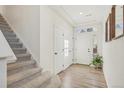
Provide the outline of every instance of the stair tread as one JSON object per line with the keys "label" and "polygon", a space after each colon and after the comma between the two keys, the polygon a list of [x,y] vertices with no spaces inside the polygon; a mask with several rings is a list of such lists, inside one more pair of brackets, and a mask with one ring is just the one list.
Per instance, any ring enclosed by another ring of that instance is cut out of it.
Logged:
{"label": "stair tread", "polygon": [[9,42],[10,46],[13,48],[22,48],[23,46],[24,45],[20,42]]}
{"label": "stair tread", "polygon": [[14,50],[26,50],[26,48],[22,47],[20,48],[11,48]]}
{"label": "stair tread", "polygon": [[16,43],[20,43],[19,39],[17,38],[13,38],[9,39],[11,38],[6,38],[6,39],[10,45],[11,44]]}
{"label": "stair tread", "polygon": [[7,35],[16,36],[16,34],[11,32],[12,33],[8,32],[3,32],[4,35],[9,36]]}
{"label": "stair tread", "polygon": [[19,42],[19,39],[7,39],[7,38],[5,39],[9,42],[7,43],[14,42]]}
{"label": "stair tread", "polygon": [[0,24],[8,24],[8,23],[0,21]]}
{"label": "stair tread", "polygon": [[27,49],[23,47],[19,48],[12,48],[13,52],[16,54],[22,54],[27,53]]}
{"label": "stair tread", "polygon": [[4,25],[0,25],[0,28],[4,30],[11,30],[11,27]]}
{"label": "stair tread", "polygon": [[[23,44],[20,42],[9,42],[9,44]],[[16,38],[15,37],[15,39],[16,39]]]}
{"label": "stair tread", "polygon": [[45,72],[44,72],[39,76],[24,84],[19,86],[21,88],[35,88],[39,87],[43,84],[48,80],[51,78],[51,73],[47,71]]}
{"label": "stair tread", "polygon": [[9,44],[11,47],[12,48],[22,48],[23,46],[24,45],[20,42],[9,42]]}
{"label": "stair tread", "polygon": [[21,67],[23,67],[29,65],[37,63],[33,60],[29,60],[31,61],[25,61],[12,63],[7,64],[7,71]]}
{"label": "stair tread", "polygon": [[6,22],[7,21],[3,18],[0,18],[1,23],[2,22]]}
{"label": "stair tread", "polygon": [[17,57],[28,56],[32,55],[28,53],[23,53],[21,54],[16,54]]}
{"label": "stair tread", "polygon": [[7,33],[5,32],[10,33],[14,33],[14,31],[8,31],[6,30],[1,32],[5,33],[3,32]]}
{"label": "stair tread", "polygon": [[10,28],[10,26],[4,22],[0,22],[0,26],[3,27],[1,26],[8,27]]}
{"label": "stair tread", "polygon": [[1,28],[0,27],[1,31],[8,31],[13,32],[13,30],[11,29],[5,28]]}
{"label": "stair tread", "polygon": [[19,40],[16,36],[16,38],[5,37],[8,42],[9,40],[9,43],[14,42],[16,43],[20,41]]}
{"label": "stair tread", "polygon": [[16,39],[16,35],[14,34],[9,34],[3,33],[5,37],[9,37],[9,38],[13,37],[14,38],[15,37]]}
{"label": "stair tread", "polygon": [[3,33],[4,35],[8,37],[9,36],[10,36],[13,37],[11,36],[16,37],[16,34],[10,33]]}
{"label": "stair tread", "polygon": [[2,32],[3,31],[12,31],[12,29],[4,28],[0,28]]}
{"label": "stair tread", "polygon": [[10,42],[10,44],[23,44],[20,42]]}
{"label": "stair tread", "polygon": [[5,27],[9,28],[9,25],[5,23],[0,23],[0,27]]}
{"label": "stair tread", "polygon": [[27,53],[18,53],[20,54],[16,54],[17,60],[20,61],[24,61],[31,60],[31,54]]}
{"label": "stair tread", "polygon": [[16,37],[8,37],[6,36],[7,39],[19,39]]}
{"label": "stair tread", "polygon": [[29,77],[30,76],[42,70],[41,68],[34,68],[24,71],[22,71],[18,73],[16,73],[7,77],[7,84],[10,85],[15,82],[20,81],[18,80],[22,80]]}

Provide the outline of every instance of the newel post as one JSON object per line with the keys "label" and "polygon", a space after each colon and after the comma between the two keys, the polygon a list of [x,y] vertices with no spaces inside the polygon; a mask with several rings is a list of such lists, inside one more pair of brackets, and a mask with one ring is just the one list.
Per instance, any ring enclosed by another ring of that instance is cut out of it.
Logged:
{"label": "newel post", "polygon": [[6,88],[7,86],[7,61],[6,57],[0,57],[0,88]]}

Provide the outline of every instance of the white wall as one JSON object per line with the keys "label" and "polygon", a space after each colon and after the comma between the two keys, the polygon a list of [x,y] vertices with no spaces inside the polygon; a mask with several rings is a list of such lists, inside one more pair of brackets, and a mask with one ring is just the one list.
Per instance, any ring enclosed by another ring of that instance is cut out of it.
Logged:
{"label": "white wall", "polygon": [[124,40],[124,37],[121,38],[116,40],[112,40],[111,42],[107,42],[106,44],[105,39],[105,24],[107,17],[110,12],[110,7],[107,11],[106,9],[105,19],[103,23],[103,33],[104,31],[103,36],[103,51],[104,67],[104,74],[109,88],[110,87],[124,87],[124,42],[123,44]]}
{"label": "white wall", "polygon": [[1,50],[0,54],[0,58],[8,57],[7,58],[8,63],[11,62],[15,62],[16,61],[16,57],[13,52],[7,41],[4,36],[2,32],[1,31],[0,29],[0,52]]}
{"label": "white wall", "polygon": [[34,59],[38,62],[40,62],[40,6],[31,5],[29,6],[20,5],[22,6],[9,5],[11,6],[5,6],[5,9],[4,14],[7,20],[11,26],[17,34],[19,38],[23,43],[32,55]]}
{"label": "white wall", "polygon": [[53,18],[53,14],[51,10],[45,6],[40,6],[40,58],[41,66],[42,66],[44,70],[49,70],[53,72],[53,22],[54,22]]}
{"label": "white wall", "polygon": [[0,5],[0,14],[3,14],[4,10],[4,5]]}
{"label": "white wall", "polygon": [[[72,30],[72,26],[71,28],[70,24],[67,23],[65,19],[58,15],[57,13],[50,9],[50,7],[46,6],[40,6],[40,56],[41,66],[42,66],[44,70],[48,70],[52,72],[54,72],[54,50],[53,52],[54,48],[54,25],[58,25],[64,27],[65,30],[64,31],[66,35],[69,33],[69,34],[74,32]],[[68,32],[70,31],[72,31],[72,32]]]}
{"label": "white wall", "polygon": [[105,43],[103,50],[104,64],[104,71],[108,86],[109,87],[124,87],[124,42],[123,44],[124,40],[124,36],[123,38],[121,38],[117,40],[112,41],[112,42]]}

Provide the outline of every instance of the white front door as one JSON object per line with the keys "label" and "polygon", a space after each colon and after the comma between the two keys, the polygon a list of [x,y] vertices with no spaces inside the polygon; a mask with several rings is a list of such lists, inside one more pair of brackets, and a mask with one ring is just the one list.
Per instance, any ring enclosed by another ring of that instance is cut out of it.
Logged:
{"label": "white front door", "polygon": [[63,70],[64,68],[64,35],[63,31],[59,26],[55,26],[54,29],[54,67],[55,71],[54,69],[55,73],[56,74]]}
{"label": "white front door", "polygon": [[93,35],[90,33],[78,33],[77,36],[76,45],[77,43],[76,48],[77,62],[78,63],[83,64],[87,64],[91,63],[92,59],[93,51]]}

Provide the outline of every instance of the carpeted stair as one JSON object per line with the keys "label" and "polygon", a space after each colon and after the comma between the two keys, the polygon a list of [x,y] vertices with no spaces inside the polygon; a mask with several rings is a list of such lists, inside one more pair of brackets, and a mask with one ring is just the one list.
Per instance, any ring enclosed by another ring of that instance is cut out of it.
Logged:
{"label": "carpeted stair", "polygon": [[13,63],[8,63],[7,66],[7,87],[12,88],[50,88],[50,87],[52,88],[56,88],[61,86],[61,82],[58,76],[57,75],[53,75],[49,72],[47,70],[46,72],[42,72],[42,68],[38,67],[35,60],[33,59],[31,55],[24,46],[22,42],[21,42],[17,36],[8,24],[6,20],[4,19],[2,15],[0,15],[0,28],[5,37],[14,53],[17,58],[17,61]]}

